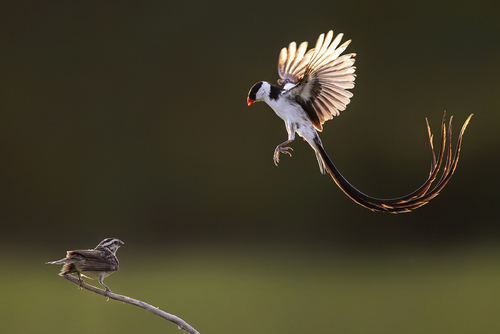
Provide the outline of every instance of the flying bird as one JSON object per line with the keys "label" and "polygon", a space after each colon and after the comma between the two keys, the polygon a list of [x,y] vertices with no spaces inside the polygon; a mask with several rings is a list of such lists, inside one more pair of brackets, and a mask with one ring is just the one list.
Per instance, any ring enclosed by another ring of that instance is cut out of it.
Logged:
{"label": "flying bird", "polygon": [[[310,144],[315,153],[321,173],[329,173],[341,190],[355,202],[371,210],[396,213],[409,212],[427,203],[439,194],[454,173],[458,160],[463,134],[473,114],[467,118],[461,130],[454,155],[451,146],[451,116],[447,132],[444,116],[441,128],[441,147],[437,161],[434,151],[432,136],[428,122],[427,127],[431,152],[431,168],[429,177],[421,187],[409,194],[398,198],[388,199],[374,198],[363,193],[350,184],[337,169],[325,151],[318,133],[322,131],[324,123],[345,110],[353,94],[348,90],[354,88],[355,77],[354,53],[342,55],[351,41],[340,44],[344,34],[338,34],[335,38],[332,30],[325,35],[320,35],[314,48],[307,50],[308,42],[303,42],[298,47],[294,41],[281,50],[278,61],[279,87],[263,80],[254,84],[248,93],[247,102],[249,106],[255,102],[265,101],[284,122],[288,135],[288,139],[276,147],[272,160],[278,165],[280,153],[291,155],[292,148],[288,146],[295,138],[296,133]],[[448,153],[441,178],[431,190],[431,188],[443,163],[445,149]],[[448,136],[448,145],[446,150],[446,140]]]}
{"label": "flying bird", "polygon": [[63,266],[59,275],[62,276],[69,274],[76,273],[80,281],[79,288],[83,281],[81,277],[82,275],[91,279],[97,279],[102,286],[105,287],[106,291],[111,292],[109,288],[103,283],[103,279],[119,269],[119,263],[116,254],[117,249],[124,244],[121,240],[114,238],[106,238],[97,245],[94,249],[84,250],[79,250],[67,251],[66,257],[60,260],[46,263],[49,264],[63,265]]}

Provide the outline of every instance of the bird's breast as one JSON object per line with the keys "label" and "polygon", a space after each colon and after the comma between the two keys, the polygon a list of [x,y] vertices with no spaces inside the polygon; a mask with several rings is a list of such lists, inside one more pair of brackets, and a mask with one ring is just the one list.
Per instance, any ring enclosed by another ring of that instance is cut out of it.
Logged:
{"label": "bird's breast", "polygon": [[307,115],[299,104],[294,101],[286,99],[282,97],[282,98],[276,101],[272,101],[269,103],[270,107],[274,110],[277,115],[286,122],[295,123],[304,119]]}
{"label": "bird's breast", "polygon": [[98,280],[102,275],[102,278],[105,278],[109,276],[114,272],[112,271],[85,271],[81,273],[81,275],[91,279],[94,280]]}

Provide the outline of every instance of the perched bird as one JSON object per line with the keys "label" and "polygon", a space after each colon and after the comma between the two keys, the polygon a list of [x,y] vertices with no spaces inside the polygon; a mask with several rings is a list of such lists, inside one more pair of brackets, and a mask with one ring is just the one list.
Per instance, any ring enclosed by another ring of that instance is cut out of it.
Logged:
{"label": "perched bird", "polygon": [[441,151],[436,162],[429,125],[427,125],[432,154],[431,172],[427,181],[417,190],[403,197],[392,199],[380,199],[371,197],[359,191],[342,176],[326,153],[318,133],[322,128],[324,122],[336,116],[345,109],[353,95],[348,89],[353,89],[355,77],[354,53],[341,55],[349,45],[350,40],[340,45],[343,34],[339,34],[333,39],[333,31],[329,31],[326,36],[321,33],[314,48],[307,51],[307,42],[302,42],[298,48],[294,41],[281,50],[278,63],[279,83],[282,87],[276,86],[264,81],[255,83],[248,93],[247,102],[249,106],[256,102],[265,101],[285,123],[289,139],[276,147],[273,158],[275,164],[278,165],[280,153],[291,155],[289,144],[295,139],[295,132],[306,141],[314,149],[321,173],[329,173],[337,185],[355,202],[373,211],[400,212],[408,212],[425,204],[438,195],[452,176],[457,164],[463,133],[472,115],[464,123],[458,140],[455,157],[451,154],[451,118],[448,135],[449,142],[447,158],[442,177],[433,189],[429,191],[442,164],[446,139],[446,129],[444,117],[441,134]]}
{"label": "perched bird", "polygon": [[124,244],[121,240],[114,238],[106,238],[97,245],[94,249],[67,251],[66,258],[56,261],[45,263],[49,264],[64,265],[59,275],[63,276],[68,274],[77,273],[80,282],[79,287],[83,281],[81,277],[82,275],[91,279],[97,279],[102,286],[105,287],[106,291],[111,292],[111,290],[103,283],[103,279],[107,277],[119,269],[119,263],[116,254],[117,249]]}

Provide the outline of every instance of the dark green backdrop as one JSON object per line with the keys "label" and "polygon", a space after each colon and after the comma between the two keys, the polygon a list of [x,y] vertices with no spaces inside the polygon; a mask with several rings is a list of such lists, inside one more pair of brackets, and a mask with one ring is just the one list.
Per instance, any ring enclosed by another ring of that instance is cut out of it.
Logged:
{"label": "dark green backdrop", "polygon": [[[0,333],[100,332],[105,333],[180,333],[175,327],[147,313],[85,292],[56,275],[59,269],[42,263],[62,257],[66,250],[92,247],[105,237],[118,237],[126,243],[119,251],[120,271],[105,281],[111,290],[144,300],[184,318],[202,333],[377,333],[390,334],[499,333],[499,208],[500,14],[498,1],[262,1],[186,1],[17,1],[0,5],[0,239],[2,283],[0,287]],[[414,190],[427,178],[430,160],[425,125],[426,116],[437,134],[444,110],[454,117],[454,135],[471,112],[475,114],[464,138],[461,157],[455,175],[439,197],[411,214],[394,215],[369,212],[346,197],[328,176],[320,175],[313,151],[301,139],[293,142],[293,158],[283,156],[278,168],[271,162],[275,146],[287,139],[284,124],[266,104],[246,105],[247,90],[258,80],[276,81],[278,51],[293,40],[315,42],[319,34],[331,29],[353,40],[347,51],[356,53],[357,78],[352,101],[343,114],[326,123],[321,137],[329,156],[351,183],[371,196],[396,197]]]}
{"label": "dark green backdrop", "polygon": [[[173,242],[214,241],[252,241],[317,242],[339,245],[463,242],[473,239],[498,238],[498,152],[500,28],[498,7],[486,1],[430,1],[408,2],[382,1],[310,1],[269,2],[260,0],[241,3],[231,1],[135,2],[17,2],[1,9],[0,131],[1,239],[18,247],[91,243],[110,234],[131,242],[159,246]],[[292,40],[309,42],[313,45],[319,33],[331,30],[345,33],[345,39],[353,39],[347,51],[356,53],[357,78],[352,102],[341,116],[327,123],[321,135],[327,152],[346,177],[359,189],[373,196],[392,197],[408,193],[427,178],[429,159],[424,117],[428,117],[434,132],[438,131],[443,111],[455,116],[455,135],[469,113],[476,113],[466,135],[456,175],[438,198],[410,215],[375,214],[352,203],[327,176],[320,176],[312,150],[301,139],[293,143],[293,158],[283,157],[278,169],[272,163],[273,148],[287,138],[283,123],[265,103],[246,107],[246,92],[258,80],[276,81],[278,51]]]}

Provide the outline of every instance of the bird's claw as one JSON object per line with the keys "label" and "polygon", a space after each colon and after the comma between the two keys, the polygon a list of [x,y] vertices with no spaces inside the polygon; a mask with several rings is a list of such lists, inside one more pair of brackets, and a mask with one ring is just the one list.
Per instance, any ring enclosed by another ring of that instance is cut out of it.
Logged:
{"label": "bird's claw", "polygon": [[279,161],[279,157],[280,153],[287,154],[291,157],[292,156],[291,152],[287,151],[289,150],[293,151],[294,150],[290,147],[288,147],[278,146],[275,151],[274,154],[273,160],[276,166],[278,166]]}
{"label": "bird's claw", "polygon": [[109,297],[108,293],[111,293],[111,289],[110,291],[109,288],[106,288],[104,296],[107,297],[107,301],[109,301],[110,297]]}

